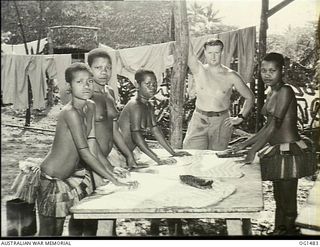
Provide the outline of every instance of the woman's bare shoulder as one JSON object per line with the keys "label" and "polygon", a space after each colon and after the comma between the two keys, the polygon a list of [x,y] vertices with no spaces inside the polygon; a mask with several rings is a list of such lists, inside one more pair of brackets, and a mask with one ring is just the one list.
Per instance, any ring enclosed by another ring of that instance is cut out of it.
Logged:
{"label": "woman's bare shoulder", "polygon": [[96,104],[93,100],[89,99],[86,101],[86,104],[90,110],[94,110],[96,106]]}

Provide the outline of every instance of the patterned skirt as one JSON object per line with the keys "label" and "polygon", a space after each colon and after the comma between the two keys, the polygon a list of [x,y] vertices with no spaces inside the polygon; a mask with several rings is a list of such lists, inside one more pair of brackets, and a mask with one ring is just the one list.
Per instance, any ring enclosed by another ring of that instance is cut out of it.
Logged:
{"label": "patterned skirt", "polygon": [[317,168],[317,162],[316,153],[312,149],[312,143],[305,139],[306,140],[301,140],[291,143],[284,143],[271,146],[267,146],[260,151],[259,154],[261,167],[262,181],[271,180],[286,179],[299,178],[312,175],[314,174]]}
{"label": "patterned skirt", "polygon": [[40,182],[40,176],[41,172],[39,167],[35,167],[33,170],[25,171],[21,171],[16,178],[11,188],[11,189],[14,194],[14,196],[28,203],[32,204],[36,202],[37,195],[39,190]]}
{"label": "patterned skirt", "polygon": [[78,204],[80,200],[89,195],[93,192],[93,188],[89,171],[82,169],[76,171],[72,176],[64,180],[53,178],[49,176],[42,172],[40,178],[40,184],[38,196],[37,201],[39,214],[44,216],[59,217],[65,217],[70,214],[70,208],[75,205]]}
{"label": "patterned skirt", "polygon": [[38,210],[40,215],[54,217],[66,217],[69,213],[70,208],[78,203],[79,201],[93,192],[91,179],[89,171],[84,169],[78,170],[71,176],[67,179],[61,180],[57,178],[53,178],[38,169],[27,171],[21,171],[15,180],[12,186],[12,190],[16,197],[29,203],[35,203],[37,200]]}

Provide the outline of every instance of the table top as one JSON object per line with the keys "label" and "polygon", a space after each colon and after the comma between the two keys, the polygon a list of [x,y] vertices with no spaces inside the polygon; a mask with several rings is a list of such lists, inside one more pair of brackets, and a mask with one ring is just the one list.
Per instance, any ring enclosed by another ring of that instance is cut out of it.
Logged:
{"label": "table top", "polygon": [[[239,165],[239,169],[244,175],[240,177],[227,177],[213,178],[214,181],[218,181],[223,185],[235,188],[235,192],[221,201],[216,201],[212,204],[206,198],[210,199],[211,192],[204,191],[190,187],[190,191],[195,190],[199,190],[199,193],[208,193],[201,197],[205,206],[197,207],[170,207],[170,205],[160,205],[166,204],[164,200],[157,201],[159,195],[166,193],[173,193],[177,200],[188,200],[192,194],[185,190],[181,190],[182,187],[177,175],[184,171],[179,164],[168,167],[159,167],[160,172],[154,174],[132,173],[132,177],[137,179],[141,178],[141,188],[136,191],[116,191],[118,192],[103,195],[99,194],[90,196],[84,199],[77,205],[71,208],[71,212],[75,218],[89,219],[128,218],[249,218],[263,209],[263,200],[260,170],[260,165],[256,163],[252,165]],[[208,163],[221,165],[233,163],[240,158],[218,158],[213,151],[203,150],[186,150],[192,154],[204,157],[203,161]],[[161,157],[169,156],[165,150],[153,150]],[[152,198],[152,203],[148,200],[144,200],[148,197]],[[149,191],[145,190],[148,187],[152,189]],[[188,166],[183,166],[184,169]],[[192,171],[189,168],[188,172]],[[153,168],[158,169],[158,167]]]}

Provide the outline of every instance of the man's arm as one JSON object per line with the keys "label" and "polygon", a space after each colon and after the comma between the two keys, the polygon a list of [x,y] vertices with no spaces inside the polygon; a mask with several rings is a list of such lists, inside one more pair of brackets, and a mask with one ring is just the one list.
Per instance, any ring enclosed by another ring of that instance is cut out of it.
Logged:
{"label": "man's arm", "polygon": [[192,73],[193,74],[197,74],[199,70],[199,66],[200,66],[199,64],[200,62],[194,52],[194,50],[190,39],[189,38],[189,43],[188,60],[188,65]]}
{"label": "man's arm", "polygon": [[239,111],[239,116],[240,114],[244,117],[242,118],[237,116],[228,118],[225,120],[225,124],[230,127],[234,125],[237,125],[243,122],[244,118],[247,117],[254,104],[254,95],[250,89],[245,83],[241,77],[237,72],[233,71],[232,72],[232,77],[233,85],[240,95],[245,98],[245,101],[243,106],[240,112]]}
{"label": "man's arm", "polygon": [[245,101],[243,106],[240,112],[244,117],[248,116],[248,115],[254,104],[254,95],[250,88],[249,88],[243,80],[238,73],[235,72],[235,77],[234,86],[241,96],[245,98]]}

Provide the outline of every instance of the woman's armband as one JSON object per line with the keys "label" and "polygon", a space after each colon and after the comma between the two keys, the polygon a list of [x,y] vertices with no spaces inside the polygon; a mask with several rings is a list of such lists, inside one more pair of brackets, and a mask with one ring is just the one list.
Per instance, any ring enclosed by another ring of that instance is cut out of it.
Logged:
{"label": "woman's armband", "polygon": [[77,149],[79,150],[86,149],[89,147],[87,146],[83,147]]}

